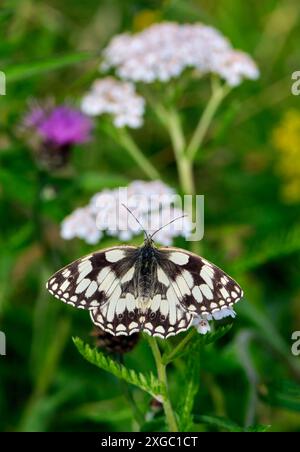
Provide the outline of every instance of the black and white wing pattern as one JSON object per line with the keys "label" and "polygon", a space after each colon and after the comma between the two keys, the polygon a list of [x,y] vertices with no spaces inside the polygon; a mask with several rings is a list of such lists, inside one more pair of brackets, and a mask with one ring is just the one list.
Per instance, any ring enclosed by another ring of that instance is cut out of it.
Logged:
{"label": "black and white wing pattern", "polygon": [[127,272],[131,270],[134,265],[137,247],[129,246],[117,246],[93,253],[77,260],[55,273],[47,282],[46,287],[51,294],[62,301],[77,308],[92,310],[104,305],[108,301],[110,296],[120,284],[123,278],[126,279]]}
{"label": "black and white wing pattern", "polygon": [[113,335],[129,335],[142,330],[152,336],[164,338],[177,334],[188,329],[196,315],[206,316],[231,307],[243,296],[242,291],[236,282],[217,267],[199,256],[177,248],[157,248],[146,242],[143,247],[119,246],[93,253],[72,263],[56,273],[48,280],[47,289],[57,298],[75,307],[89,310],[93,323]]}
{"label": "black and white wing pattern", "polygon": [[208,316],[216,313],[224,309],[229,309],[243,297],[243,292],[240,286],[228,275],[222,270],[215,265],[203,258],[193,253],[187,251],[183,249],[169,247],[167,248],[160,248],[158,251],[160,255],[160,265],[163,275],[168,275],[169,280],[182,306],[188,311],[197,315]]}
{"label": "black and white wing pattern", "polygon": [[163,338],[176,334],[189,328],[194,316],[181,305],[173,289],[157,279],[157,262],[143,252],[144,248],[140,248],[128,246],[119,246],[93,253],[70,264],[54,274],[48,281],[46,287],[52,295],[66,303],[78,308],[89,310],[93,323],[113,335],[130,335],[139,331],[144,331],[149,334]]}

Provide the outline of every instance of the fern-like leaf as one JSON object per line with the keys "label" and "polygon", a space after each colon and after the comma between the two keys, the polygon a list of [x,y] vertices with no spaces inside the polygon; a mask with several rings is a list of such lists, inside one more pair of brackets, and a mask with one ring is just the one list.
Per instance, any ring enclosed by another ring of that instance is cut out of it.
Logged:
{"label": "fern-like leaf", "polygon": [[101,352],[95,348],[91,348],[88,344],[86,344],[79,338],[73,338],[74,344],[81,355],[89,362],[104,370],[109,372],[118,378],[122,379],[128,383],[138,387],[160,401],[165,396],[165,388],[157,378],[151,373],[147,374],[143,374],[132,369],[127,368],[123,365],[115,361],[110,357]]}

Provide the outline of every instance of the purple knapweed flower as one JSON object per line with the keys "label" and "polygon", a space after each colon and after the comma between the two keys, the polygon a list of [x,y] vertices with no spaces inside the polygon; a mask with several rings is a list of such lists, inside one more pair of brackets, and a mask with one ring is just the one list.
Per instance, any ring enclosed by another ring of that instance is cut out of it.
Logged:
{"label": "purple knapweed flower", "polygon": [[[56,146],[69,146],[86,142],[90,139],[92,126],[91,120],[81,112],[67,106],[57,106],[49,114],[44,116],[36,125],[37,132],[42,136],[45,141],[51,143]],[[36,116],[38,116],[38,112],[36,112]]]}
{"label": "purple knapweed flower", "polygon": [[33,150],[38,164],[44,168],[49,170],[62,167],[68,162],[72,146],[90,141],[93,124],[92,120],[79,110],[66,105],[55,106],[47,101],[43,106],[35,102],[31,107],[23,119],[22,124],[23,133],[27,136],[29,145]]}

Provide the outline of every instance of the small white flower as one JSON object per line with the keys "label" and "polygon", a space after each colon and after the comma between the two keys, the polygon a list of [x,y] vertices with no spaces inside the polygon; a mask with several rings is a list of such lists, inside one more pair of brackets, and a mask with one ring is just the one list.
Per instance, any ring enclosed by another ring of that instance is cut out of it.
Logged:
{"label": "small white flower", "polygon": [[82,111],[87,115],[92,116],[96,116],[104,114],[108,114],[112,116],[114,125],[119,128],[126,126],[133,128],[138,128],[142,126],[145,107],[145,100],[135,92],[135,88],[132,83],[120,81],[111,77],[106,77],[106,78],[96,80],[93,84],[90,91],[83,97],[81,104]]}
{"label": "small white flower", "polygon": [[196,68],[202,73],[217,73],[231,86],[235,86],[241,83],[244,78],[256,79],[259,73],[254,61],[246,54],[233,50],[229,41],[219,32],[214,28],[199,23],[195,24],[182,24],[166,22],[152,25],[137,34],[122,34],[114,37],[104,51],[104,62],[100,69],[115,68],[117,73],[120,78],[137,82],[151,83],[155,81],[167,82],[172,78],[180,76],[183,71],[188,68]]}
{"label": "small white flower", "polygon": [[204,319],[199,316],[200,317],[196,317],[193,322],[193,327],[194,325],[196,329],[199,334],[203,334],[203,335],[211,331],[211,328],[208,321]]}
{"label": "small white flower", "polygon": [[76,237],[83,239],[90,244],[96,244],[100,240],[102,236],[102,232],[96,227],[95,219],[93,217],[91,209],[88,207],[76,209],[72,214],[65,218],[61,226],[61,234],[62,238],[68,240],[72,239]]}
{"label": "small white flower", "polygon": [[[112,190],[104,190],[94,195],[87,206],[76,210],[63,221],[61,228],[61,236],[66,240],[78,237],[91,244],[95,244],[102,238],[103,232],[122,241],[129,241],[135,236],[141,234],[142,228],[122,204],[126,205],[140,222],[148,233],[152,233],[172,220],[185,214],[181,209],[174,206],[174,199],[175,191],[160,181],[147,182],[141,181],[134,181],[126,187],[122,187]],[[188,216],[184,217],[165,227],[155,235],[155,240],[164,245],[171,245],[175,237],[180,236],[186,237],[191,233],[192,224]]]}
{"label": "small white flower", "polygon": [[228,85],[234,87],[240,84],[244,78],[255,80],[259,77],[259,72],[257,67],[252,59],[245,53],[240,51],[230,50],[230,51],[223,53],[216,58],[212,65],[212,71],[218,74],[225,79]]}
{"label": "small white flower", "polygon": [[198,333],[203,334],[205,334],[211,330],[209,323],[209,321],[214,320],[218,321],[219,320],[226,317],[230,317],[235,318],[236,314],[236,312],[231,308],[225,308],[210,314],[196,315],[193,321],[192,325],[197,329]]}

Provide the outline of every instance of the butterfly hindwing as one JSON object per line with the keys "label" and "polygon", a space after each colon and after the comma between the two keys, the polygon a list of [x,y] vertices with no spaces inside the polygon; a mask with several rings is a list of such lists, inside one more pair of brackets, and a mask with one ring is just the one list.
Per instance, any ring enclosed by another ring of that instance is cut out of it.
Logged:
{"label": "butterfly hindwing", "polygon": [[193,319],[193,315],[185,309],[178,303],[176,305],[176,296],[168,299],[165,293],[160,291],[148,300],[144,308],[140,298],[135,298],[128,289],[119,296],[120,291],[117,288],[116,297],[112,296],[108,303],[95,309],[90,312],[91,318],[94,324],[106,331],[114,335],[129,335],[140,331],[144,331],[150,335],[165,338],[172,336],[188,329]]}

